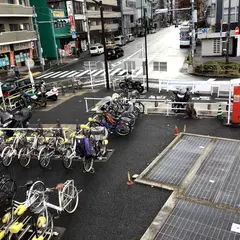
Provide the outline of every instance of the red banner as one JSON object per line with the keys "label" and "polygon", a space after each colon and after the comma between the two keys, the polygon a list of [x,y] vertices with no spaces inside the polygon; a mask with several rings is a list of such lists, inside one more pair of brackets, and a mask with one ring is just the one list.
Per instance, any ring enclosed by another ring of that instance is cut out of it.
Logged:
{"label": "red banner", "polygon": [[31,59],[33,56],[33,50],[34,49],[30,48],[30,52],[29,53]]}
{"label": "red banner", "polygon": [[10,53],[10,65],[13,66],[15,65],[15,59],[14,56],[15,58],[14,53],[12,50]]}

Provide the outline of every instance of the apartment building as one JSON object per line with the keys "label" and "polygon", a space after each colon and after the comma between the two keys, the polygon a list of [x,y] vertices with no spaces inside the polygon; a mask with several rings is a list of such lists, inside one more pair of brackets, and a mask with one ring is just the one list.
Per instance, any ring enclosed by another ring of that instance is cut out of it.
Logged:
{"label": "apartment building", "polygon": [[33,56],[33,46],[36,45],[35,42],[37,39],[36,33],[33,28],[32,18],[33,14],[33,10],[29,4],[29,0],[0,0],[0,68],[7,68],[16,64],[20,66],[25,64],[25,58]]}
{"label": "apartment building", "polygon": [[[121,12],[117,11],[114,11],[114,9],[117,9],[118,3],[117,5],[117,0],[102,0],[104,23],[105,37],[106,39],[110,39],[119,34],[120,21],[121,17]],[[99,5],[95,3],[91,0],[86,0],[86,9],[87,19],[89,27],[90,33],[90,40],[91,44],[97,43],[101,42],[101,23],[100,10]]]}
{"label": "apartment building", "polygon": [[136,4],[136,0],[125,0],[127,1],[118,0],[118,3],[121,9],[121,24],[122,34],[125,35],[129,33],[135,34],[136,32],[136,21],[137,13]]}

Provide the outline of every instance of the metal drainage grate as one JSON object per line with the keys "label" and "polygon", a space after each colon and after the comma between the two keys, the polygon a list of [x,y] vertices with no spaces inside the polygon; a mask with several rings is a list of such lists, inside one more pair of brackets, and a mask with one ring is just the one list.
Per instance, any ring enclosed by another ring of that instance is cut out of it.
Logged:
{"label": "metal drainage grate", "polygon": [[155,166],[141,178],[148,181],[173,185],[178,186],[182,183],[182,181],[186,176],[189,170],[202,153],[207,145],[210,143],[211,139],[207,138],[192,136],[184,135],[178,143],[164,155],[159,162],[157,162]]}
{"label": "metal drainage grate", "polygon": [[197,172],[194,178],[191,183],[186,190],[185,194],[193,197],[218,203],[229,205],[234,207],[238,207],[240,203],[240,191],[239,193],[240,182],[239,178],[240,174],[240,161],[239,157],[240,153],[240,143],[231,141],[217,140],[214,145],[212,149],[207,156],[203,163],[201,167]]}
{"label": "metal drainage grate", "polygon": [[223,239],[221,240],[239,239],[240,237],[239,231],[240,227],[240,222],[239,215],[235,213],[217,209],[216,208],[198,204],[182,200],[179,200],[168,218],[157,235],[154,239],[157,240],[183,240],[206,239],[216,240]]}

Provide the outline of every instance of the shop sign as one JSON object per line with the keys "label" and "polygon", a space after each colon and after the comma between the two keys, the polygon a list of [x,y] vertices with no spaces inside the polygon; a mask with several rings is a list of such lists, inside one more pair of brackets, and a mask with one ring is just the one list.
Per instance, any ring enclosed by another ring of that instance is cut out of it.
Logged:
{"label": "shop sign", "polygon": [[12,50],[10,53],[10,65],[13,66],[15,65],[15,58],[14,53]]}
{"label": "shop sign", "polygon": [[66,2],[67,6],[67,11],[70,24],[71,30],[71,34],[73,39],[77,38],[76,34],[76,30],[74,18],[73,9],[73,3],[72,1],[68,1]]}
{"label": "shop sign", "polygon": [[10,50],[10,46],[8,45],[3,45],[5,46],[0,46],[0,53],[4,53],[12,51]]}
{"label": "shop sign", "polygon": [[66,56],[72,56],[72,49],[70,45],[64,45],[65,55]]}
{"label": "shop sign", "polygon": [[26,42],[24,43],[14,44],[14,50],[16,51],[20,50],[27,49],[31,48],[31,46],[30,42]]}
{"label": "shop sign", "polygon": [[73,2],[71,1],[66,1],[67,9],[68,16],[73,16]]}
{"label": "shop sign", "polygon": [[65,15],[64,11],[61,11],[57,10],[59,11],[55,10],[51,13],[53,13],[53,17],[56,18],[60,18],[65,17]]}

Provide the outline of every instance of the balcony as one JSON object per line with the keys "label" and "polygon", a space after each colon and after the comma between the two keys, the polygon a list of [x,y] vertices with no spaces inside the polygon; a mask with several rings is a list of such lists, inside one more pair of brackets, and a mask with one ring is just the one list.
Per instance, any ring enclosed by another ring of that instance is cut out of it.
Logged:
{"label": "balcony", "polygon": [[13,4],[0,4],[0,17],[31,17],[33,16],[33,12],[32,7],[26,7],[21,5]]}
{"label": "balcony", "polygon": [[[102,4],[104,5],[117,6],[117,0],[102,0]],[[85,0],[90,3],[95,3],[91,0]]]}
{"label": "balcony", "polygon": [[10,32],[4,32],[0,33],[0,45],[13,44],[22,42],[31,41],[37,40],[36,32],[34,31],[14,31]]}
{"label": "balcony", "polygon": [[[119,24],[115,23],[113,24],[105,24],[105,31],[108,32],[117,31],[119,26]],[[98,30],[101,31],[102,27],[101,29],[101,24],[98,25],[90,26],[90,31]]]}
{"label": "balcony", "polygon": [[[104,18],[119,18],[121,17],[121,13],[119,12],[108,12],[104,11],[103,14]],[[87,14],[89,19],[92,18],[96,19],[100,18],[100,13],[99,9],[98,11],[91,10],[87,10]]]}

